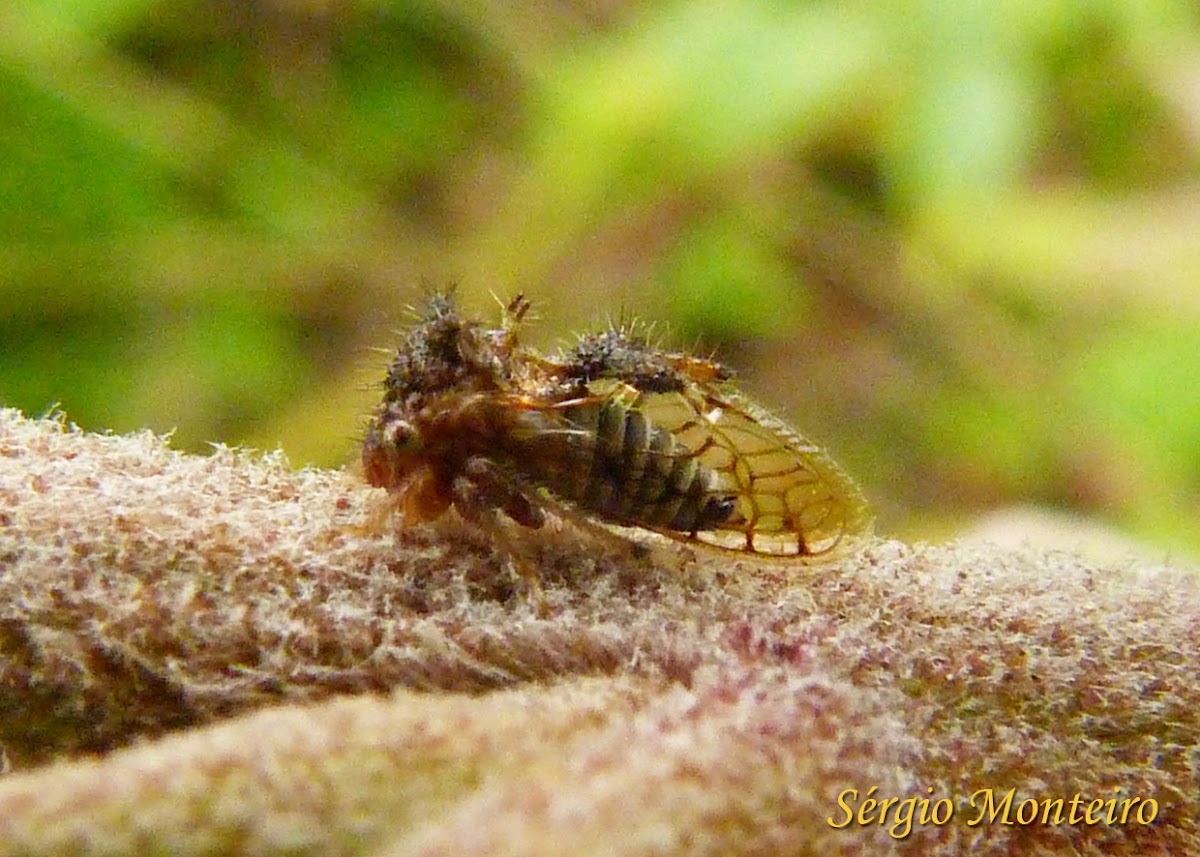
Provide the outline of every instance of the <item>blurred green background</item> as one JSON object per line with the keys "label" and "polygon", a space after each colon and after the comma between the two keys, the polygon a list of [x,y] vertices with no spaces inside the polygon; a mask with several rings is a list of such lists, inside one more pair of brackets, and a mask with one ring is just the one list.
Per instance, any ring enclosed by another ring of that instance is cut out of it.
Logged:
{"label": "blurred green background", "polygon": [[95,430],[173,429],[176,447],[204,452],[212,441],[286,450],[296,465],[347,463],[387,361],[370,347],[388,345],[424,286],[459,282],[462,303],[490,319],[498,296],[524,290],[538,305],[532,341],[547,348],[624,310],[667,325],[676,344],[716,352],[739,372],[743,388],[825,445],[868,491],[885,534],[939,539],[991,510],[1026,505],[1083,513],[1179,557],[1200,554],[1200,12],[1193,3],[1138,0],[815,2],[398,2],[373,0],[5,0],[0,14],[0,402],[36,414],[57,403],[76,424]]}

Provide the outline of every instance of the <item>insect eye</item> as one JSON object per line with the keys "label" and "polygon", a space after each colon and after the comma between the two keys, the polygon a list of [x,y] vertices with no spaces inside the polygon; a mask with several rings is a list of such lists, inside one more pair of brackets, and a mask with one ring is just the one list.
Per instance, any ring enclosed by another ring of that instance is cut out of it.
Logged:
{"label": "insect eye", "polygon": [[418,452],[421,448],[422,444],[420,435],[410,422],[403,420],[395,420],[383,428],[380,434],[384,445],[392,449],[395,453],[406,454]]}

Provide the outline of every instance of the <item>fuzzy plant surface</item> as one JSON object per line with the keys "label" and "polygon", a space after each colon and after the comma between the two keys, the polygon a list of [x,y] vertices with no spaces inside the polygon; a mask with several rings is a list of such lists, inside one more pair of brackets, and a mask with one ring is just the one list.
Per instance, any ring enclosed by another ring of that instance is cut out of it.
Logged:
{"label": "fuzzy plant surface", "polygon": [[[347,471],[293,470],[282,457],[221,448],[208,457],[179,453],[151,433],[109,437],[3,410],[0,426],[0,855],[432,855],[1179,854],[1200,852],[1200,583],[1187,569],[1123,562],[1100,568],[1077,557],[963,544],[928,546],[873,539],[835,563],[770,562],[678,545],[634,531],[647,550],[628,551],[566,523],[517,534],[537,563],[546,602],[541,612],[490,539],[453,516],[419,528],[379,513],[384,496]],[[977,820],[989,795],[995,815]]]}

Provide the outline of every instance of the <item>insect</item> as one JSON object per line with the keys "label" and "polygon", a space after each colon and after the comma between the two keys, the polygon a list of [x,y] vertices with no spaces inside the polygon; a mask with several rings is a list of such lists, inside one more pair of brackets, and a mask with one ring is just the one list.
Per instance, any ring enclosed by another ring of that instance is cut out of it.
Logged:
{"label": "insect", "polygon": [[717,363],[655,348],[637,326],[625,325],[586,336],[554,357],[520,345],[517,333],[530,305],[521,295],[509,302],[496,329],[461,316],[450,294],[435,294],[404,336],[386,377],[384,398],[368,427],[361,454],[367,482],[392,492],[407,520],[428,522],[454,508],[465,518],[499,533],[503,515],[526,527],[541,527],[547,510],[577,509],[602,522],[651,530],[678,539],[756,555],[808,557],[823,555],[871,528],[866,504],[857,486],[821,449],[741,395],[730,383],[730,372]]}

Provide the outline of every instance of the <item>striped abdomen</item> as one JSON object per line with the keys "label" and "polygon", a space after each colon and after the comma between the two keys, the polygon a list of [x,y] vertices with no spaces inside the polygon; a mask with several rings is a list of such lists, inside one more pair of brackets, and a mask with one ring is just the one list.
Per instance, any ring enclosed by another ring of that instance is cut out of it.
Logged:
{"label": "striped abdomen", "polygon": [[621,524],[688,532],[709,529],[721,523],[733,513],[733,498],[721,490],[716,472],[705,466],[667,430],[651,422],[645,414],[614,399],[595,398],[562,408],[557,413],[564,421],[543,427],[528,440],[519,460],[520,469],[555,494],[600,517]]}

